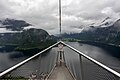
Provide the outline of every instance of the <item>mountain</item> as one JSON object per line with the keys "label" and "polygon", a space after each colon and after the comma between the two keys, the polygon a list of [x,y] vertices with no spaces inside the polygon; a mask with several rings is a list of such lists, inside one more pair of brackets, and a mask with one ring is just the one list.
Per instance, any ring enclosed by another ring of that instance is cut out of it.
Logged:
{"label": "mountain", "polygon": [[110,44],[120,45],[120,19],[116,20],[117,21],[113,21],[109,18],[106,18],[106,19],[102,21],[100,25],[97,26],[97,27],[93,25],[88,27],[90,28],[86,30],[84,30],[80,33],[72,34],[63,34],[63,37],[66,38],[73,38],[83,40],[95,42],[95,41],[105,43],[109,43],[107,44],[111,43]]}
{"label": "mountain", "polygon": [[6,18],[7,19],[0,20],[0,27],[5,28],[12,31],[20,31],[24,29],[24,27],[30,26],[32,25],[22,20],[18,20]]}
{"label": "mountain", "polygon": [[101,27],[108,27],[113,25],[114,24],[114,20],[113,20],[109,17],[105,18],[99,25]]}
{"label": "mountain", "polygon": [[44,41],[51,35],[47,34],[49,33],[44,30],[40,29],[30,28],[32,29],[23,30],[22,32],[16,33],[1,33],[0,36],[1,44],[4,43],[9,43],[7,44],[12,43],[16,44],[20,43],[24,43],[26,40],[26,44],[27,42],[30,43],[39,41],[42,42],[40,41]]}
{"label": "mountain", "polygon": [[[51,34],[50,36],[48,32],[42,29],[30,28],[26,28],[25,30],[25,27],[29,27],[31,24],[28,23],[23,20],[7,19],[3,20],[0,20],[1,28],[5,28],[10,30],[13,31],[13,32],[5,33],[7,32],[3,33],[0,33],[0,46],[15,46],[14,49],[15,50],[21,51],[27,53],[26,51],[28,51],[28,53],[36,53],[49,46],[56,42],[56,40],[53,36],[53,34],[51,37]],[[14,32],[15,31],[19,31],[18,32]],[[1,47],[0,49],[1,51]]]}

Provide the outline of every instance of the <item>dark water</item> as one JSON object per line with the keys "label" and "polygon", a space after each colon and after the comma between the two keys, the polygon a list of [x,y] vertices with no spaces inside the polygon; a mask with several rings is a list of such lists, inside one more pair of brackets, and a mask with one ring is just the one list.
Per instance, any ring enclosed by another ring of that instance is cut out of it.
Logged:
{"label": "dark water", "polygon": [[[31,75],[31,73],[35,73],[40,74],[43,72],[44,73],[49,73],[54,65],[56,60],[56,55],[57,51],[56,53],[57,49],[56,48],[52,48],[52,49],[44,53],[30,61],[26,63],[22,66],[18,68],[10,73],[11,74],[14,76],[22,76],[27,77]],[[22,56],[22,53],[18,52],[8,52],[10,53],[6,52],[2,52],[1,54],[0,52],[0,71],[6,70],[7,69],[24,60],[29,57],[21,57],[21,55],[18,59],[18,55],[15,59],[16,54],[21,54]]]}
{"label": "dark water", "polygon": [[[58,50],[56,47],[47,52],[39,56],[33,60],[27,63],[19,68],[15,70],[10,74],[12,74],[18,76],[16,75],[24,76],[28,76],[32,73],[34,73],[41,74],[42,72],[45,73],[49,73],[54,65],[55,64],[57,51]],[[111,52],[114,53],[114,51],[110,49],[110,50],[102,48],[103,47],[100,47],[92,45],[84,44],[76,42],[66,42],[70,45],[85,53],[86,54],[102,63],[119,72],[120,72],[120,58],[114,56],[110,54]],[[66,62],[68,66],[72,71],[77,78],[79,80],[80,78],[80,68],[79,55],[75,53],[75,52],[71,50],[66,47],[64,47],[65,52]],[[19,57],[14,58],[16,57],[11,57],[11,55],[13,56],[15,54],[19,54],[19,52],[1,52],[0,55],[0,71],[2,71],[14,65],[27,58],[28,57],[20,57],[18,58]],[[89,71],[89,68],[93,69],[94,72],[91,73],[97,73],[94,71],[99,70],[100,70],[102,69],[94,68],[94,65],[92,65],[92,67],[85,63],[83,64],[85,68],[84,69],[88,71]],[[84,61],[89,62],[86,59],[82,58]],[[85,74],[85,75],[89,76],[93,76],[91,75]],[[104,79],[95,79],[98,80],[104,80]],[[87,80],[93,80],[91,79],[93,78],[89,79]],[[20,53],[21,55],[23,54],[21,53]],[[105,80],[108,80],[106,78]],[[110,80],[111,80],[113,79],[108,79]],[[102,74],[97,74],[100,75]],[[92,64],[91,62],[90,64]]]}
{"label": "dark water", "polygon": [[[120,48],[118,49],[117,49],[113,47],[113,49],[109,48],[111,49],[108,49],[109,47],[107,49],[97,46],[86,44],[75,42],[71,42],[73,43],[67,43],[70,45],[82,52],[86,54],[100,62],[106,65],[119,71],[120,73],[120,58],[113,56],[116,52],[120,54]],[[112,56],[111,54],[112,52]]]}

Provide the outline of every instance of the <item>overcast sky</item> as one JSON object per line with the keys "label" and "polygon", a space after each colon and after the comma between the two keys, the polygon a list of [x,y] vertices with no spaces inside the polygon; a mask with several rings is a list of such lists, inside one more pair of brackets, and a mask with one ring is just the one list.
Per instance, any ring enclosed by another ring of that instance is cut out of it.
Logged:
{"label": "overcast sky", "polygon": [[[120,0],[62,0],[62,32],[79,32],[81,31],[81,27],[86,27],[84,26],[90,24],[94,23],[97,23],[103,20],[104,18],[109,17],[114,18],[112,19],[120,18]],[[1,19],[6,18],[22,19],[34,25],[35,27],[40,28],[47,30],[50,34],[58,34],[59,30],[58,23],[58,0],[0,0],[0,17]]]}

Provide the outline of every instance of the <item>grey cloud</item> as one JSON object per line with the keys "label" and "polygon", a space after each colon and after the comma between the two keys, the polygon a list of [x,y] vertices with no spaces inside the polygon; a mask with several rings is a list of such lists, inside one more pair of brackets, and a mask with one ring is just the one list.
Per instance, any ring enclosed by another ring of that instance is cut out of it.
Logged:
{"label": "grey cloud", "polygon": [[5,0],[1,0],[0,5],[0,17],[1,15],[0,19],[5,17],[11,15],[12,11],[11,10],[9,6],[8,8],[9,4],[5,2],[7,1]]}
{"label": "grey cloud", "polygon": [[99,11],[97,12],[84,12],[76,15],[77,17],[81,17],[85,19],[86,20],[100,20],[104,17],[106,16],[100,13],[102,12]]}
{"label": "grey cloud", "polygon": [[[119,19],[120,9],[120,4],[119,6],[120,0],[62,0],[63,5],[62,6],[62,28],[63,32],[80,32],[80,31],[85,25],[95,23],[100,21],[109,16],[110,17],[118,17]],[[26,20],[28,22],[32,24],[37,28],[41,28],[46,30],[50,33],[52,34],[56,34],[59,32],[58,21],[58,1],[56,0],[1,0],[0,7],[0,15],[1,16],[0,18],[4,18],[8,17],[13,18]],[[111,15],[102,12],[107,8],[108,8],[111,7]],[[84,26],[81,26],[82,25]]]}

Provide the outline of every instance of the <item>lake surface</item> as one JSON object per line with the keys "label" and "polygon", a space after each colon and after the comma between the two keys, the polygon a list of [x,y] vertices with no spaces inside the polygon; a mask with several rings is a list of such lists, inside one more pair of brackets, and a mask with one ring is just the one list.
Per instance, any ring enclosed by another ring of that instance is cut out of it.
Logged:
{"label": "lake surface", "polygon": [[87,44],[80,43],[76,42],[71,42],[73,43],[70,42],[66,43],[72,46],[82,52],[86,54],[87,55],[88,55],[93,58],[102,63],[106,65],[119,71],[120,73],[120,58],[116,57],[112,55],[111,54],[111,53],[115,54],[116,52],[120,54],[120,48],[118,49],[115,48],[111,49],[107,49],[107,50],[104,48],[100,48],[102,47]]}
{"label": "lake surface", "polygon": [[[36,73],[38,74],[45,73],[49,73],[54,65],[56,61],[57,49],[58,51],[57,47],[55,47],[45,53],[35,58],[34,60],[30,61],[24,65],[17,69],[12,72],[11,74],[16,75],[24,76],[28,76],[32,73]],[[113,52],[115,51],[108,50],[107,48],[107,50],[98,46],[91,45],[75,42],[67,42],[67,44],[68,44],[79,50],[84,53],[97,60],[102,63],[119,72],[120,72],[120,58],[115,57],[109,53]],[[28,57],[22,57],[24,56],[20,57],[16,56],[17,54],[21,54],[22,56],[22,53],[18,52],[7,52],[3,51],[5,52],[0,52],[0,71],[2,71],[9,68],[18,63],[27,58]],[[80,72],[79,67],[80,69],[79,60],[79,55],[77,54],[73,51],[66,47],[64,47],[65,54],[66,60],[66,62],[68,66],[72,71],[77,78],[79,80],[80,78]],[[83,66],[88,69],[84,69],[89,71],[89,68],[94,69],[92,72],[94,73],[97,69],[93,67],[90,67],[87,63],[88,67],[86,66],[86,62],[84,65],[83,63]],[[83,58],[83,60],[88,62],[87,60]],[[93,78],[89,79],[89,80],[93,80],[91,79]],[[90,66],[92,64],[91,62]],[[84,74],[87,75],[89,74]],[[100,75],[99,73],[98,75]],[[91,76],[90,74],[89,76]]]}

